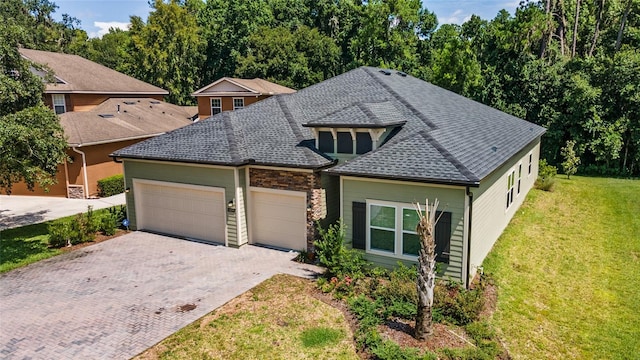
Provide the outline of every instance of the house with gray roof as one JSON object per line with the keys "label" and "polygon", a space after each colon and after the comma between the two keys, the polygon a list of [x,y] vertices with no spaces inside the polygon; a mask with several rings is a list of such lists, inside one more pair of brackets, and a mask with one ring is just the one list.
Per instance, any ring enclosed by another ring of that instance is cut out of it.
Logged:
{"label": "house with gray roof", "polygon": [[410,263],[417,260],[419,241],[415,231],[417,219],[413,204],[438,198],[441,216],[436,229],[437,257],[441,275],[467,284],[532,187],[537,176],[540,142],[545,129],[400,72],[369,67],[361,67],[291,94],[276,95],[240,110],[221,113],[199,122],[114,152],[111,156],[124,163],[128,211],[133,228],[237,247],[247,244],[258,244],[294,250],[313,250],[316,220],[326,224],[341,219],[346,226],[347,246],[361,250],[368,260],[383,266],[393,266],[399,261]]}

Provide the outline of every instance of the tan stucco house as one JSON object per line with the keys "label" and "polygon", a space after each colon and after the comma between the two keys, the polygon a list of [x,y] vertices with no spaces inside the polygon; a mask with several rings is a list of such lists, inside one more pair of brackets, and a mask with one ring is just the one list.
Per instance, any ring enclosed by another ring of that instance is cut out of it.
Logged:
{"label": "tan stucco house", "polygon": [[361,67],[291,94],[273,96],[244,109],[217,114],[209,121],[202,121],[114,152],[113,156],[124,162],[128,212],[133,229],[152,231],[235,247],[252,244],[299,250],[312,250],[316,234],[314,221],[332,222],[341,217],[346,225],[346,240],[349,246],[362,252],[369,261],[385,266],[393,266],[399,261],[410,263],[417,261],[418,238],[415,232],[417,219],[412,203],[439,198],[442,216],[436,228],[437,256],[441,275],[467,284],[532,187],[537,176],[540,140],[546,129],[400,72],[369,67]]}
{"label": "tan stucco house", "polygon": [[201,120],[224,111],[230,111],[239,109],[274,95],[294,93],[296,90],[259,78],[247,79],[223,77],[204,87],[194,92],[192,95],[197,98],[198,110],[198,115]]}
{"label": "tan stucco house", "polygon": [[[128,146],[140,141],[192,123],[191,118],[195,118],[195,110],[166,103],[162,100],[167,91],[118,72],[76,55],[25,49],[19,49],[22,56],[36,64],[45,65],[53,71],[54,81],[45,83],[44,102],[57,113],[69,144],[67,155],[71,160],[60,166],[57,175],[57,184],[50,186],[48,192],[37,186],[33,191],[29,191],[24,183],[15,184],[12,190],[13,195],[30,195],[63,196],[77,198],[85,198],[97,195],[97,181],[103,178],[122,173],[122,166],[113,162],[109,154],[117,149]],[[37,74],[45,75],[35,70]]]}

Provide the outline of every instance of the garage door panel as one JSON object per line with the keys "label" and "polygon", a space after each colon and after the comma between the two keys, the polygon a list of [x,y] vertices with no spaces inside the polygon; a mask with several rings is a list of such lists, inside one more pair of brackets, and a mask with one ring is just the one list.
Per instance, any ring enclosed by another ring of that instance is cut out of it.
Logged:
{"label": "garage door panel", "polygon": [[254,190],[252,193],[252,224],[253,228],[252,232],[253,242],[284,248],[299,250],[306,248],[306,195],[301,196],[297,195],[289,194],[285,191],[280,191],[276,193],[270,192],[263,192]]}
{"label": "garage door panel", "polygon": [[202,188],[194,189],[184,185],[168,183],[163,185],[139,182],[136,189],[137,213],[139,228],[143,230],[147,230],[215,242],[225,242],[226,219],[224,197],[223,192],[216,188]]}

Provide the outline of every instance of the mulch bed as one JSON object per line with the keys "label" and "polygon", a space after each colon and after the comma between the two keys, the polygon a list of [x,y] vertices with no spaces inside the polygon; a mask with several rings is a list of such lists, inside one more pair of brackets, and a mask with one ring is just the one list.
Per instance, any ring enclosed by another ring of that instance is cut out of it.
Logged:
{"label": "mulch bed", "polygon": [[126,230],[118,229],[114,235],[109,236],[101,234],[96,235],[95,239],[90,242],[82,243],[70,246],[66,246],[59,249],[63,252],[68,252],[72,251],[92,245],[105,241],[124,235],[130,232]]}
{"label": "mulch bed", "polygon": [[[394,341],[402,347],[412,347],[425,350],[434,351],[445,348],[464,348],[473,346],[471,340],[467,338],[466,334],[463,328],[453,325],[437,323],[433,323],[434,334],[425,341],[419,341],[413,337],[415,322],[397,318],[390,320],[378,327],[378,331],[383,338]],[[330,294],[324,293],[316,287],[312,287],[310,295],[321,301],[338,309],[343,313],[353,333],[355,333],[358,327],[358,321],[348,309],[346,302],[336,299]],[[493,284],[486,284],[484,293],[485,299],[485,305],[480,314],[480,318],[486,319],[492,315],[496,308],[497,296],[497,287]],[[368,359],[372,358],[371,354],[358,349],[358,354],[361,359]],[[506,357],[500,358],[509,358],[505,353]]]}

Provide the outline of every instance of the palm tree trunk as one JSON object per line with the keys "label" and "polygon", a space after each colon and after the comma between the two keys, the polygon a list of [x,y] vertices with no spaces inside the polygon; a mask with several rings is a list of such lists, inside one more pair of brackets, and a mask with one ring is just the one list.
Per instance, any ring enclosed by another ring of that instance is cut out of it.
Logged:
{"label": "palm tree trunk", "polygon": [[418,300],[415,330],[415,338],[419,340],[424,340],[433,334],[432,317],[432,309],[434,296],[435,280],[436,276],[435,271],[436,264],[435,243],[435,239],[434,235],[436,219],[435,214],[438,204],[437,198],[430,207],[427,199],[425,206],[425,213],[423,214],[418,203],[415,210],[418,212],[419,220],[416,231],[420,239],[421,247],[419,254],[417,285]]}

